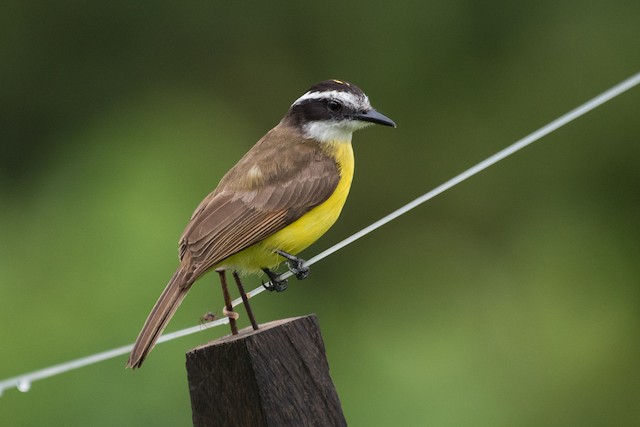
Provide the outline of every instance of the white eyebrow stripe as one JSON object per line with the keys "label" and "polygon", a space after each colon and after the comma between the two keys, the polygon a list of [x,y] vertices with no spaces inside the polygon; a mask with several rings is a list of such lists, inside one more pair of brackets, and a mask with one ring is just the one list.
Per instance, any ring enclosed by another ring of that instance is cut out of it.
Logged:
{"label": "white eyebrow stripe", "polygon": [[332,90],[334,91],[312,92],[307,92],[295,101],[292,106],[299,104],[305,100],[316,99],[335,99],[340,101],[344,104],[357,109],[364,109],[371,108],[368,98],[367,96],[361,97],[347,92]]}

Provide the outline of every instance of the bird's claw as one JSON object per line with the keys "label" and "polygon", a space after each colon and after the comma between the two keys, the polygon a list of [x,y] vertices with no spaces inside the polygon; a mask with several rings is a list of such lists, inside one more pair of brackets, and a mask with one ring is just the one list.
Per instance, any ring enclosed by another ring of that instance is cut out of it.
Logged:
{"label": "bird's claw", "polygon": [[280,275],[266,268],[262,270],[269,276],[269,282],[265,283],[264,281],[262,284],[268,291],[272,291],[281,292],[287,289],[288,285],[288,280],[285,278],[280,278]]}
{"label": "bird's claw", "polygon": [[305,265],[306,261],[304,259],[294,256],[281,250],[276,250],[276,252],[287,260],[287,265],[290,272],[295,275],[298,280],[302,280],[309,276],[310,269]]}

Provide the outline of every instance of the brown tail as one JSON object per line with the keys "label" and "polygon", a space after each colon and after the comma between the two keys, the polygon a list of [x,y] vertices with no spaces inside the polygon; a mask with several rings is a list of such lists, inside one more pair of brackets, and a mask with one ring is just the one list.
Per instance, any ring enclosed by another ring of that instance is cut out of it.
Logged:
{"label": "brown tail", "polygon": [[135,343],[128,359],[127,366],[134,369],[140,367],[148,354],[153,348],[157,340],[182,301],[195,280],[191,271],[188,271],[181,266],[174,274],[151,311]]}

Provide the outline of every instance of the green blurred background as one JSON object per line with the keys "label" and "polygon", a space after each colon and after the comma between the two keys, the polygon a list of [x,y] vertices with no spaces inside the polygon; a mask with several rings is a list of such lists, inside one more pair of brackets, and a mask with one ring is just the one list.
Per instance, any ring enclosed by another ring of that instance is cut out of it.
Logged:
{"label": "green blurred background", "polygon": [[[193,209],[231,165],[286,112],[289,105],[313,83],[328,78],[346,79],[365,89],[375,107],[397,121],[398,129],[374,128],[355,134],[356,176],[349,201],[335,228],[302,255],[308,258],[639,70],[640,4],[636,1],[508,1],[286,2],[58,2],[4,0],[0,16],[0,269],[1,379],[132,342],[177,263],[177,240]],[[633,426],[640,424],[640,217],[640,88],[635,89],[314,266],[310,278],[281,294],[263,294],[252,303],[260,322],[315,312],[319,315],[333,376],[347,419],[352,426],[423,425],[452,426]],[[124,370],[125,356],[36,383],[28,394],[8,389],[0,399],[0,425],[190,425],[191,415],[183,352],[228,332],[225,326],[157,347],[141,371]],[[195,325],[206,310],[220,311],[222,300],[215,276],[206,276],[193,289],[167,330]],[[251,289],[259,284],[258,277],[247,280]]]}

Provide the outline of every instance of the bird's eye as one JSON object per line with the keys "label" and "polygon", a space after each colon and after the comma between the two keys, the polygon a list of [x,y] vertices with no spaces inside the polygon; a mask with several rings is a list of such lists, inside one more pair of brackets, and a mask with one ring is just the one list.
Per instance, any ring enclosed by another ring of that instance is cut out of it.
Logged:
{"label": "bird's eye", "polygon": [[329,100],[327,105],[329,110],[332,112],[339,112],[342,108],[342,104],[334,100]]}

